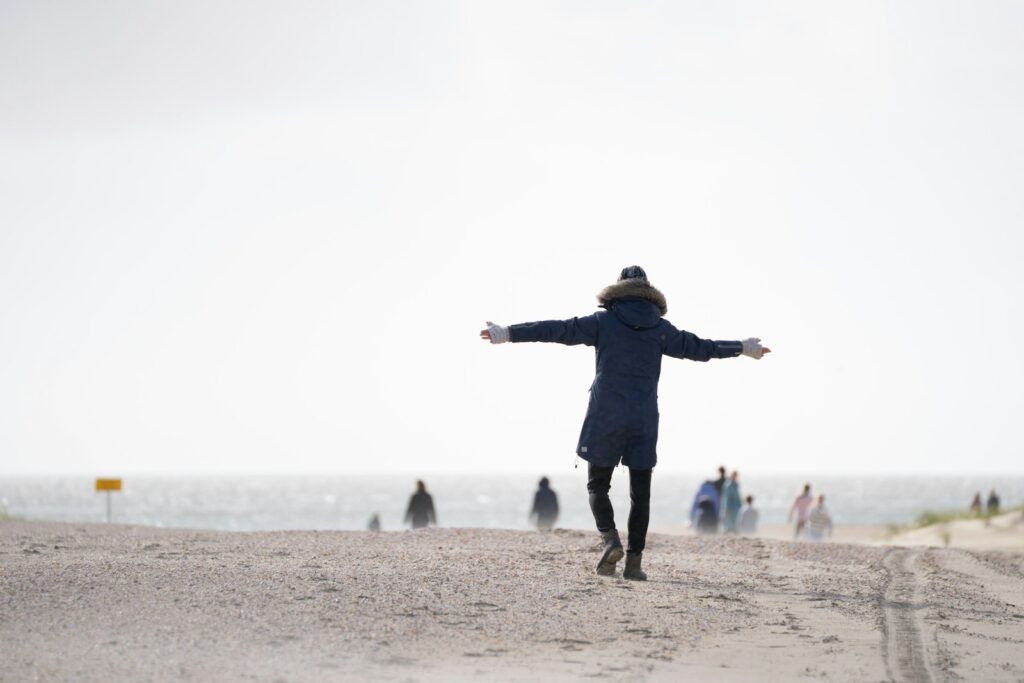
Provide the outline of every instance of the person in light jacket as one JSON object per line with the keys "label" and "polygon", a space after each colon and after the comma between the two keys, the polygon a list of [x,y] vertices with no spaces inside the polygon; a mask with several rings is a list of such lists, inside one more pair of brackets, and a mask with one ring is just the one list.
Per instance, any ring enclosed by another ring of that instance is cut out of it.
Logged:
{"label": "person in light jacket", "polygon": [[723,497],[722,516],[722,530],[726,533],[737,533],[739,514],[742,507],[742,500],[738,478],[738,472],[734,471],[729,480],[725,485]]}
{"label": "person in light jacket", "polygon": [[831,536],[833,531],[833,523],[830,515],[825,507],[825,495],[818,495],[816,504],[811,510],[808,516],[807,527],[807,538],[812,541],[822,541]]}
{"label": "person in light jacket", "polygon": [[758,523],[759,513],[753,506],[754,498],[750,494],[746,498],[747,505],[742,510],[739,520],[739,534],[749,536],[756,535]]}

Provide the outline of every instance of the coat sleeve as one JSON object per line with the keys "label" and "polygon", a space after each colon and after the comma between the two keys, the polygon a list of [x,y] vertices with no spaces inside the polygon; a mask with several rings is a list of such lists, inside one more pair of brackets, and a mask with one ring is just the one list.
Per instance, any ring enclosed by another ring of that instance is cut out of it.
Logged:
{"label": "coat sleeve", "polygon": [[510,338],[512,342],[545,342],[572,345],[584,344],[590,346],[596,346],[598,339],[598,313],[588,316],[563,320],[552,320],[510,325]]}
{"label": "coat sleeve", "polygon": [[684,330],[679,330],[666,321],[669,332],[665,336],[663,354],[676,358],[705,362],[713,358],[729,358],[738,356],[742,352],[743,346],[741,341],[713,341],[700,338],[693,334]]}

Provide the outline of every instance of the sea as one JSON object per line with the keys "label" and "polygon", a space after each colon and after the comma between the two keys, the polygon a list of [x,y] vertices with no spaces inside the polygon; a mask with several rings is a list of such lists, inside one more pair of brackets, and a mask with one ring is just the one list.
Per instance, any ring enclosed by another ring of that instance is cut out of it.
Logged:
{"label": "sea", "polygon": [[[246,531],[302,529],[315,530],[365,530],[372,515],[378,514],[383,530],[402,530],[407,502],[415,487],[414,476],[257,476],[189,477],[143,476],[123,478],[123,490],[109,494],[112,522],[165,527]],[[751,476],[740,479],[742,495],[753,495],[763,524],[785,524],[788,507],[807,481],[815,494],[823,493],[836,525],[907,524],[926,511],[966,510],[977,491],[986,499],[991,489],[998,492],[1003,509],[1024,504],[1024,477],[898,477],[876,476],[819,477]],[[440,526],[530,529],[529,513],[539,476],[439,476],[424,477],[428,491],[432,494]],[[81,522],[106,521],[108,494],[95,491],[95,480],[89,477],[0,477],[0,514],[24,519]],[[702,476],[656,473],[652,485],[652,529],[686,527],[693,498]],[[551,485],[559,497],[561,512],[557,525],[564,528],[592,529],[593,523],[587,501],[585,469],[581,468],[569,475],[551,476]],[[628,509],[628,473],[616,470],[611,496],[623,527]]]}

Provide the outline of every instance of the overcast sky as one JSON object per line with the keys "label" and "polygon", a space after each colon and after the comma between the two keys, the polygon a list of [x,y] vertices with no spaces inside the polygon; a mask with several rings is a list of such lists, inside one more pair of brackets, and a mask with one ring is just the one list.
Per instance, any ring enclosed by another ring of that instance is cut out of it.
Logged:
{"label": "overcast sky", "polygon": [[3,0],[0,20],[0,474],[568,472],[572,466],[595,359],[588,347],[483,344],[476,336],[485,319],[507,323],[590,314],[598,292],[626,265],[640,264],[669,301],[668,320],[705,338],[760,337],[776,352],[764,360],[665,361],[660,389],[660,470],[703,473],[721,462],[756,473],[1022,473],[1024,238],[1024,4],[1016,2],[381,2],[48,2]]}

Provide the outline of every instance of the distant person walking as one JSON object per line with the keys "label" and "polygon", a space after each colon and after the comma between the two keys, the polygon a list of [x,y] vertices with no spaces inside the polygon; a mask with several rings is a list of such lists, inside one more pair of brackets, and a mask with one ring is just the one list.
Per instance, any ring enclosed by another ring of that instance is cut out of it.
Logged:
{"label": "distant person walking", "polygon": [[657,459],[658,414],[657,389],[663,356],[700,361],[744,355],[757,359],[769,352],[756,337],[740,341],[710,341],[678,329],[662,317],[668,312],[665,296],[651,285],[642,267],[632,266],[622,269],[617,282],[598,293],[598,305],[604,310],[582,317],[503,326],[489,322],[479,335],[493,344],[508,342],[549,342],[570,345],[584,344],[596,348],[596,376],[591,386],[589,406],[575,452],[588,463],[589,503],[605,546],[596,569],[599,575],[613,575],[623,553],[608,492],[614,468],[621,463],[629,468],[631,505],[628,525],[629,531],[624,578],[646,580],[641,563],[648,528],[651,478]]}
{"label": "distant person walking", "polygon": [[980,517],[982,514],[982,503],[981,492],[977,492],[974,497],[969,507],[969,511],[971,515]]}
{"label": "distant person walking", "polygon": [[993,488],[990,492],[987,502],[987,516],[993,516],[998,515],[1000,510],[1000,499],[995,490]]}
{"label": "distant person walking", "polygon": [[759,513],[753,506],[754,498],[750,494],[746,498],[747,505],[742,509],[739,520],[739,534],[748,536],[756,535],[757,531]]}
{"label": "distant person walking", "polygon": [[802,492],[794,501],[788,514],[787,521],[791,522],[795,514],[796,519],[796,523],[794,531],[794,538],[798,538],[803,531],[806,524],[810,509],[814,501],[811,492],[811,484],[805,484]]}
{"label": "distant person walking", "polygon": [[433,501],[431,495],[427,493],[425,485],[422,480],[416,482],[417,491],[411,496],[405,516],[405,522],[410,523],[413,529],[423,528],[432,525],[436,525],[436,516]]}
{"label": "distant person walking", "polygon": [[738,472],[734,471],[731,475],[729,481],[725,484],[723,497],[722,516],[722,527],[724,533],[737,533],[738,527],[739,514],[742,506],[742,500],[738,478]]}
{"label": "distant person walking", "polygon": [[539,482],[538,489],[535,494],[533,504],[530,515],[539,530],[548,530],[552,529],[559,513],[559,507],[557,495],[551,488],[547,477],[543,477]]}
{"label": "distant person walking", "polygon": [[825,495],[819,495],[815,506],[811,508],[808,518],[807,525],[807,536],[810,541],[821,541],[832,535],[833,527],[832,520],[825,507]]}
{"label": "distant person walking", "polygon": [[379,515],[378,513],[374,513],[371,517],[368,523],[368,530],[372,532],[379,532],[381,529],[381,525]]}

